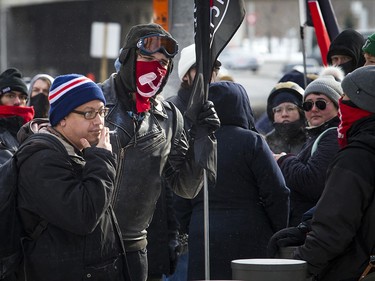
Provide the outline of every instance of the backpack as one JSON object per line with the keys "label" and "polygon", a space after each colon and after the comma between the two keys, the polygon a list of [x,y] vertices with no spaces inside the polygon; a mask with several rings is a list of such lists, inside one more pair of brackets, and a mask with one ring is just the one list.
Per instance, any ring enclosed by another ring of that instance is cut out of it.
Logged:
{"label": "backpack", "polygon": [[[18,176],[17,157],[19,153],[22,153],[22,149],[33,142],[42,142],[48,147],[53,147],[63,152],[67,152],[62,143],[55,137],[48,134],[41,133],[32,135],[25,140],[20,146],[13,156],[0,166],[0,250],[0,280],[14,273],[17,269],[22,260],[22,246],[21,241],[24,235],[21,219],[18,215],[16,198],[17,192]],[[46,227],[47,223],[42,220],[30,236],[31,239],[36,239]]]}

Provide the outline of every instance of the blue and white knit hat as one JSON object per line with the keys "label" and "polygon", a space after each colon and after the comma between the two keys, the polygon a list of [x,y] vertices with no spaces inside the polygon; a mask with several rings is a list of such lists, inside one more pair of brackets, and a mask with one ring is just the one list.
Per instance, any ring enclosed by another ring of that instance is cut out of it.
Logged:
{"label": "blue and white knit hat", "polygon": [[93,100],[99,100],[106,104],[106,101],[102,91],[98,85],[88,78],[82,75],[76,74],[70,74],[66,75],[63,75],[56,77],[51,87],[48,99],[50,103],[49,118],[51,125],[55,126],[73,110],[81,105]]}

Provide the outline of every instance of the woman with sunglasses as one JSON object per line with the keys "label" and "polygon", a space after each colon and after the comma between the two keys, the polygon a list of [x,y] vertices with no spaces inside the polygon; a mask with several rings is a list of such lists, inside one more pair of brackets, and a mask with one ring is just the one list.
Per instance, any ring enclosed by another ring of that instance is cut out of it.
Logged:
{"label": "woman with sunglasses", "polygon": [[289,225],[296,226],[300,223],[303,214],[315,205],[323,192],[327,167],[339,149],[337,138],[337,127],[339,123],[338,112],[338,101],[342,94],[341,81],[344,76],[343,72],[339,68],[333,67],[328,67],[323,71],[319,77],[308,85],[305,90],[302,107],[303,107],[308,125],[306,129],[307,135],[307,139],[301,151],[297,155],[282,153],[274,156],[281,169],[287,184],[291,191],[291,213]]}
{"label": "woman with sunglasses", "polygon": [[316,207],[310,233],[306,237],[305,243],[296,250],[294,258],[306,260],[308,273],[314,276],[316,280],[324,281],[339,280],[353,281],[362,280],[362,276],[366,276],[367,268],[371,276],[367,276],[363,280],[374,280],[375,274],[373,268],[375,260],[375,227],[374,223],[375,217],[375,203],[374,199],[375,183],[375,175],[374,171],[375,161],[375,66],[366,66],[357,69],[347,75],[341,84],[345,95],[339,100],[340,114],[341,120],[338,131],[338,139],[341,150],[337,153],[327,171],[327,179],[324,192]]}

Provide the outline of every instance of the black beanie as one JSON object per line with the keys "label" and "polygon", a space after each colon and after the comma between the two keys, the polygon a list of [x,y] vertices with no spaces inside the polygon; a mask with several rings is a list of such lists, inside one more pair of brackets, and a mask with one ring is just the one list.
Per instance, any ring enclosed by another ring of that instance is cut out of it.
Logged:
{"label": "black beanie", "polygon": [[343,55],[351,57],[352,61],[346,66],[344,70],[346,74],[354,70],[355,69],[364,65],[365,61],[363,53],[362,48],[365,42],[363,35],[353,29],[346,29],[337,35],[330,45],[327,55],[327,61],[329,65],[332,65],[332,61],[331,57],[334,55]]}
{"label": "black beanie", "polygon": [[27,87],[25,83],[22,79],[22,75],[20,71],[18,69],[14,68],[10,68],[1,73],[0,76],[0,95],[13,91],[18,91],[25,94],[26,95],[28,95],[28,92]]}
{"label": "black beanie", "polygon": [[[164,30],[160,25],[151,23],[152,24],[142,24],[134,26],[131,28],[126,37],[124,45],[120,54],[119,59],[121,66],[118,74],[124,87],[127,92],[136,92],[136,80],[135,76],[136,68],[136,62],[137,56],[136,52],[137,48],[137,44],[140,38],[147,35],[154,34],[160,34],[165,35],[172,38],[171,34]],[[173,63],[171,58],[170,60],[167,75],[164,79],[159,92],[161,91],[168,79],[168,77],[171,72],[173,68]]]}
{"label": "black beanie", "polygon": [[271,91],[270,95],[268,96],[267,103],[267,107],[266,109],[269,120],[274,121],[274,115],[272,109],[280,104],[285,102],[289,102],[294,104],[298,106],[298,108],[302,108],[302,101],[304,92],[303,88],[296,83],[291,81],[286,81],[288,82],[283,82],[277,83],[275,87]]}

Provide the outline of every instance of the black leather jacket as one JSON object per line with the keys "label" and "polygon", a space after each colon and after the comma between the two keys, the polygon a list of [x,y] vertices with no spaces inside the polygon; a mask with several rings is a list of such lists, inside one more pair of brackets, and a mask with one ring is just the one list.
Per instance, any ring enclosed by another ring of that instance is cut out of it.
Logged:
{"label": "black leather jacket", "polygon": [[[146,230],[152,218],[156,203],[160,195],[161,189],[161,177],[164,176],[175,193],[185,198],[193,198],[199,192],[203,175],[203,170],[195,162],[184,131],[180,132],[174,132],[176,118],[175,114],[181,114],[178,110],[174,113],[169,103],[157,99],[136,130],[135,123],[117,98],[114,81],[115,73],[110,78],[101,84],[110,111],[106,118],[106,125],[115,133],[110,136],[113,150],[117,155],[118,168],[113,199],[113,205],[121,230],[125,245],[126,251],[134,251],[142,249],[147,245]],[[124,95],[129,93],[119,93]]]}

